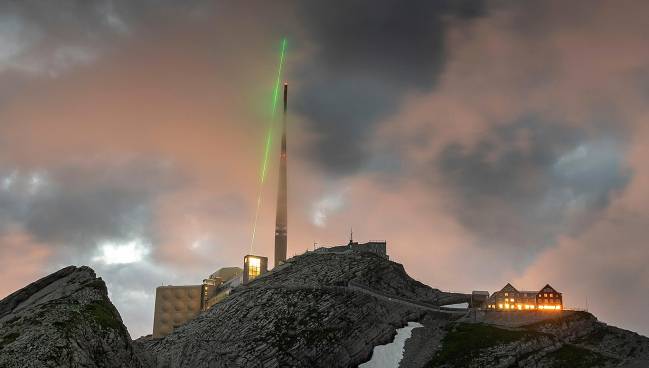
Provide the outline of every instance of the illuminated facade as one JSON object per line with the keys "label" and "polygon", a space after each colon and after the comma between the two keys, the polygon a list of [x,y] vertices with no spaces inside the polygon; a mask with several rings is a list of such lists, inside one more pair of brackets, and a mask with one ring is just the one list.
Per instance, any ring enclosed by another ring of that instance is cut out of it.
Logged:
{"label": "illuminated facade", "polygon": [[168,335],[175,328],[186,323],[197,316],[201,311],[206,310],[229,295],[232,288],[241,285],[242,269],[238,267],[226,267],[212,274],[199,285],[173,286],[161,286],[156,289],[156,294],[154,314],[153,337],[158,338]]}
{"label": "illuminated facade", "polygon": [[267,272],[268,266],[268,258],[260,256],[252,255],[247,255],[244,257],[243,280],[244,285],[258,277],[263,273]]}
{"label": "illuminated facade", "polygon": [[490,310],[510,311],[530,311],[534,310],[553,311],[563,310],[562,293],[558,292],[548,284],[539,291],[519,291],[509,283],[499,291],[493,293],[487,301],[486,308]]}
{"label": "illuminated facade", "polygon": [[242,273],[242,269],[238,267],[225,267],[210,275],[208,278],[203,280],[201,300],[201,310],[206,310],[210,308],[215,304],[227,297],[232,289],[233,288],[241,284]]}
{"label": "illuminated facade", "polygon": [[557,292],[553,287],[546,283],[546,286],[541,289],[536,296],[538,309],[557,310],[557,309],[561,310],[563,308],[562,293]]}

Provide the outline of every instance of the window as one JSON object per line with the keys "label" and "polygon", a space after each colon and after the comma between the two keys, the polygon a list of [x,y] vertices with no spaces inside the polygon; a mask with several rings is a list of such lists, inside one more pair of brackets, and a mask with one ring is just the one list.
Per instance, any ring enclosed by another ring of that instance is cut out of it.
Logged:
{"label": "window", "polygon": [[251,258],[253,257],[249,258],[248,277],[250,281],[260,275],[260,271],[261,261],[259,258]]}

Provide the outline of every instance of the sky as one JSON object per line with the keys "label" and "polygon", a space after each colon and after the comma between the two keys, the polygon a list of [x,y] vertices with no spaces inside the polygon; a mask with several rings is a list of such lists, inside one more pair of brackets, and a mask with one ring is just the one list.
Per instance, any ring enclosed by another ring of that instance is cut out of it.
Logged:
{"label": "sky", "polygon": [[[642,1],[470,1],[251,1],[164,0],[8,1],[0,5],[0,298],[49,273],[71,264],[92,266],[105,282],[133,338],[151,333],[156,286],[171,284],[196,284],[220,267],[241,265],[244,254],[249,254],[266,132],[271,124],[272,97],[282,37],[287,37],[288,50],[283,79],[289,83],[288,152],[288,255],[300,254],[314,246],[346,244],[352,226],[356,241],[386,239],[390,258],[404,265],[410,276],[438,289],[451,291],[500,290],[508,281],[520,289],[535,290],[549,283],[563,293],[566,307],[587,308],[604,322],[649,336],[649,249],[646,238],[649,221],[649,91],[649,3]],[[272,257],[279,140],[275,128],[268,177],[264,183],[254,253]]]}

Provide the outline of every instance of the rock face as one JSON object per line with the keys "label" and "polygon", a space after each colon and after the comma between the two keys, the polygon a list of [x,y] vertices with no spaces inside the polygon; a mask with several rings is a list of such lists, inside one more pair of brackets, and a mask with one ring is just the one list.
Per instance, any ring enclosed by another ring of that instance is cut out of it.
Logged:
{"label": "rock face", "polygon": [[[531,367],[535,368],[568,367],[649,367],[649,339],[632,332],[612,327],[600,322],[588,312],[566,312],[553,318],[551,313],[545,320],[529,324],[523,324],[515,328],[483,323],[460,322],[447,325],[447,332],[442,340],[442,344],[425,366],[432,367]],[[406,355],[415,353],[406,351]]]}
{"label": "rock face", "polygon": [[355,366],[369,359],[374,346],[390,342],[399,328],[428,314],[445,323],[458,317],[454,314],[438,310],[437,304],[467,299],[466,295],[444,293],[424,285],[410,278],[400,265],[370,253],[322,254],[308,253],[289,260],[283,265],[244,286],[237,288],[228,298],[164,338],[157,340],[147,338],[136,341],[143,350],[149,352],[158,367],[342,367]]}
{"label": "rock face", "polygon": [[105,284],[90,268],[70,266],[43,278],[12,294],[0,301],[0,367],[142,367],[140,361],[134,352],[129,334],[122,322],[118,312],[108,298]]}
{"label": "rock face", "polygon": [[413,320],[424,326],[415,328],[406,343],[400,367],[527,367],[531,368],[588,367],[649,367],[649,339],[634,333],[605,325],[586,312],[492,314],[469,315],[466,311],[443,309],[442,305],[467,301],[469,295],[445,293],[409,278],[402,266],[370,253],[309,253],[288,260],[285,264],[237,289],[226,299],[162,339],[144,337],[132,342],[117,312],[108,299],[104,283],[87,267],[68,267],[38,281],[0,301],[0,367],[160,367],[353,367],[370,359],[374,347],[392,342],[397,330]]}
{"label": "rock face", "polygon": [[373,347],[391,342],[397,329],[412,321],[419,321],[425,327],[413,329],[411,338],[406,341],[405,353],[399,367],[611,367],[615,366],[648,367],[649,339],[599,322],[590,313],[580,312],[498,315],[473,320],[465,311],[444,310],[440,305],[467,301],[468,295],[445,293],[422,284],[409,277],[400,265],[369,253],[308,253],[291,259],[285,264],[244,286],[240,287],[227,299],[162,339],[141,338],[135,344],[151,357],[153,367],[353,367],[370,359]]}

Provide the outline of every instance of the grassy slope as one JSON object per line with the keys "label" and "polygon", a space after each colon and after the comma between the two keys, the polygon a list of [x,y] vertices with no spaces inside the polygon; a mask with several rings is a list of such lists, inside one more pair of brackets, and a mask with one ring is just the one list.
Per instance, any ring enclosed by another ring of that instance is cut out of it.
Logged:
{"label": "grassy slope", "polygon": [[[553,338],[551,335],[531,330],[510,330],[482,324],[475,324],[459,323],[454,325],[443,340],[442,347],[428,365],[430,367],[448,366],[453,367],[467,367],[487,349],[512,343],[522,343],[545,337]],[[606,363],[609,359],[595,352],[570,344],[565,344],[559,349],[545,355],[541,358],[550,362],[552,367],[560,368],[567,367],[594,367],[598,364]],[[533,352],[516,358],[520,359],[525,358],[535,353]]]}

